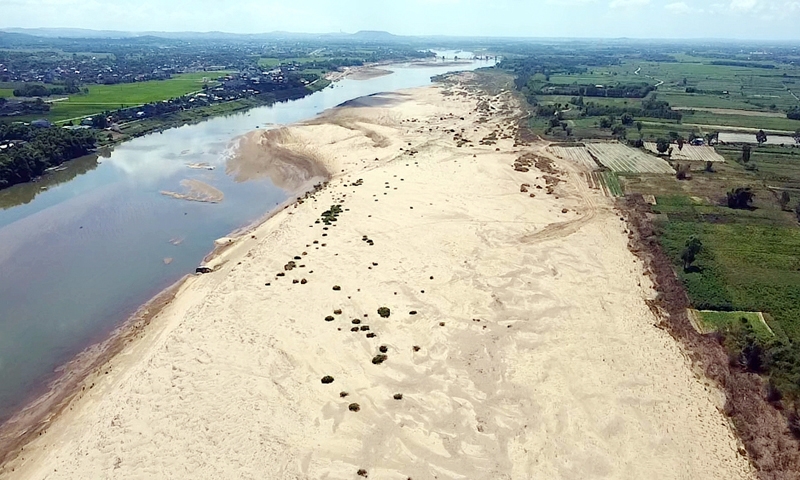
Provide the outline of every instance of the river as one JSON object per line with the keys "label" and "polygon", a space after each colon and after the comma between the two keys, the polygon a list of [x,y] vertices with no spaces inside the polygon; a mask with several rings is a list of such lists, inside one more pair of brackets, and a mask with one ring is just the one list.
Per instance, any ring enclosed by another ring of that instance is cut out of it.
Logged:
{"label": "river", "polygon": [[[303,99],[282,103],[134,139],[104,154],[68,162],[63,170],[50,173],[39,182],[16,186],[0,192],[0,421],[5,420],[48,384],[61,366],[89,346],[104,339],[145,302],[195,268],[213,248],[215,240],[256,221],[286,200],[288,194],[266,180],[237,183],[225,173],[225,162],[234,139],[257,128],[269,128],[310,119],[329,108],[361,96],[430,84],[430,76],[457,70],[466,70],[492,65],[487,60],[464,65],[418,67],[406,64],[385,67],[395,73],[363,81],[346,79]],[[200,180],[225,194],[220,203],[193,202],[164,196],[161,191],[182,192],[182,180]],[[215,169],[191,169],[186,164],[207,164]],[[439,56],[452,56],[455,52],[438,52]],[[458,52],[462,58],[472,56],[467,52]]]}

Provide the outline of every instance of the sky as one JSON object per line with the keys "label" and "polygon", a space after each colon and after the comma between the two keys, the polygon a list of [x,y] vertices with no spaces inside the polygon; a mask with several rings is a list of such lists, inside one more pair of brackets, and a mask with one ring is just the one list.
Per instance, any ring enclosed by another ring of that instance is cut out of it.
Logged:
{"label": "sky", "polygon": [[101,30],[144,31],[221,31],[233,33],[261,33],[279,30],[304,33],[355,32],[361,30],[382,30],[401,35],[510,36],[516,37],[705,38],[779,40],[800,40],[800,0],[527,0],[250,0],[1,0],[0,28],[13,27],[83,28]]}

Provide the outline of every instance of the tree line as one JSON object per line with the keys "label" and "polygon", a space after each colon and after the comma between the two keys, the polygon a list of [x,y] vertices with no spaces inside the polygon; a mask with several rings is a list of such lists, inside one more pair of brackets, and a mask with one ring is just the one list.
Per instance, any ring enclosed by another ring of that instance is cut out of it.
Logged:
{"label": "tree line", "polygon": [[39,128],[29,125],[0,123],[0,145],[7,145],[4,149],[0,150],[0,189],[30,181],[41,175],[49,168],[57,166],[65,162],[88,154],[94,150],[96,143],[95,133],[88,130],[69,130],[55,127],[47,128]]}

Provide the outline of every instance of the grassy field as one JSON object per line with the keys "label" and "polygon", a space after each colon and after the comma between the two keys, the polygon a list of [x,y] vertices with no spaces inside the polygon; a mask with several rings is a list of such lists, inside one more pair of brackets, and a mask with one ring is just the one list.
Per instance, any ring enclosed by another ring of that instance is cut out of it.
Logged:
{"label": "grassy field", "polygon": [[714,125],[740,127],[751,128],[756,129],[788,131],[793,132],[800,127],[800,121],[785,118],[763,117],[740,115],[721,115],[703,111],[685,111],[683,116],[682,123],[689,124]]}
{"label": "grassy field", "polygon": [[758,312],[751,312],[733,311],[729,312],[713,311],[696,311],[698,319],[705,332],[718,331],[724,331],[730,328],[735,328],[737,323],[741,322],[748,323],[759,338],[763,341],[770,341],[774,335],[761,319]]}
{"label": "grassy field", "polygon": [[225,72],[199,72],[195,73],[177,75],[168,80],[140,82],[135,83],[111,85],[93,85],[88,87],[89,94],[69,95],[69,100],[60,102],[54,102],[47,117],[50,121],[59,122],[74,119],[78,119],[106,111],[174,98],[203,89],[203,78],[212,79],[212,86],[214,80]]}
{"label": "grassy field", "polygon": [[[615,98],[595,97],[587,98],[589,97],[583,99],[587,103],[593,102],[599,105],[610,105],[624,107],[637,107],[641,105],[642,99],[630,98]],[[537,99],[540,103],[547,104],[554,104],[559,103],[563,105],[566,105],[570,103],[573,97],[560,95],[538,95]]]}
{"label": "grassy field", "polygon": [[0,98],[5,98],[12,97],[13,95],[13,89],[0,88]]}

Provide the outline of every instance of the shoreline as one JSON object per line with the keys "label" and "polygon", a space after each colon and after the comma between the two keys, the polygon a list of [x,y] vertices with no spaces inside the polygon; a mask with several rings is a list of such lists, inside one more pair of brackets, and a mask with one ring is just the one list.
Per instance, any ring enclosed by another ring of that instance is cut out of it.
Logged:
{"label": "shoreline", "polygon": [[[122,352],[127,345],[143,336],[151,322],[173,301],[180,291],[188,286],[199,274],[188,273],[156,294],[125,319],[104,339],[90,345],[73,358],[54,370],[54,377],[37,392],[33,392],[20,409],[0,425],[0,475],[4,465],[18,455],[22,447],[47,430],[47,426],[57,419],[85,389],[91,378],[101,378],[100,371]],[[316,181],[327,183],[328,177],[313,177],[299,186],[286,190],[288,198],[256,220],[233,231],[221,239],[225,243],[216,243],[198,266],[212,266],[216,268],[224,264],[227,253],[237,248],[254,231],[282,211],[296,204],[301,196],[317,190],[319,186]]]}
{"label": "shoreline", "polygon": [[[42,425],[43,436],[24,451],[41,463],[4,459],[0,476],[51,471],[54,465],[67,479],[122,468],[118,475],[137,471],[137,465],[206,468],[204,475],[243,476],[236,458],[262,452],[255,466],[278,478],[354,475],[360,466],[377,475],[452,476],[470,473],[531,475],[528,451],[549,468],[563,468],[562,459],[594,447],[589,458],[576,459],[574,474],[599,463],[610,472],[644,473],[656,466],[677,477],[686,468],[704,478],[750,478],[728,427],[720,427],[714,392],[696,382],[679,350],[648,324],[647,288],[639,261],[631,269],[626,237],[612,220],[620,216],[578,181],[579,172],[554,170],[541,145],[517,147],[515,140],[495,139],[499,147],[456,146],[450,139],[458,127],[512,132],[516,123],[508,96],[489,96],[500,114],[471,111],[480,94],[460,85],[427,87],[377,96],[368,106],[329,110],[327,122],[290,126],[279,144],[288,149],[309,144],[319,151],[331,176],[330,185],[276,209],[232,244],[211,253],[216,272],[182,280],[170,300],[153,313],[139,338],[121,346],[142,355],[111,355],[96,389],[64,405],[81,411]],[[318,319],[343,303],[350,316],[390,304],[393,320],[369,322],[390,351],[387,367],[362,366],[362,359],[375,346],[363,333],[340,342],[322,328],[333,325]],[[170,441],[120,455],[118,463],[98,449],[98,435],[132,440],[140,422],[165,431]],[[311,264],[306,291],[264,276],[264,270],[276,271],[291,253]],[[214,437],[215,462],[207,463],[202,444],[193,443],[195,424],[169,412],[185,412],[184,396]],[[336,391],[345,387],[363,411],[359,415],[318,383],[326,372],[337,376]],[[323,228],[313,222],[330,202],[345,206],[341,220]],[[583,343],[587,323],[601,329],[590,337],[617,340],[609,344]],[[618,282],[608,294],[617,300],[593,296],[606,279],[611,274]],[[596,265],[596,251],[585,246],[588,238],[603,245],[605,268]],[[630,438],[661,439],[662,430],[676,437],[652,448]],[[607,425],[602,415],[620,415],[615,410],[645,414],[645,422],[637,414]],[[557,292],[572,286],[600,305]],[[298,317],[292,297],[314,298]],[[480,208],[464,212],[456,207],[478,195]],[[445,439],[452,437],[474,446],[468,455]],[[612,427],[624,442],[610,441],[600,433]],[[173,392],[160,379],[164,374],[181,393],[179,403]],[[589,368],[599,381],[569,373]],[[250,437],[249,425],[267,430],[266,436]],[[274,320],[265,326],[260,317],[265,305]],[[652,382],[656,391],[640,391],[636,382]],[[329,290],[340,283],[349,301]],[[359,236],[374,238],[376,246],[362,246]],[[381,105],[401,105],[400,113],[381,110]],[[490,126],[464,117],[492,117]],[[308,233],[319,231],[323,238],[312,243]],[[75,457],[74,448],[91,453],[91,457]],[[425,439],[443,432],[442,444]],[[210,392],[226,393],[222,405]],[[258,448],[258,439],[272,446],[265,452]],[[673,374],[671,380],[661,379],[656,372]],[[179,423],[158,422],[161,414]],[[564,370],[553,361],[573,362]],[[601,403],[583,404],[586,395]],[[243,295],[244,307],[232,302]]]}

